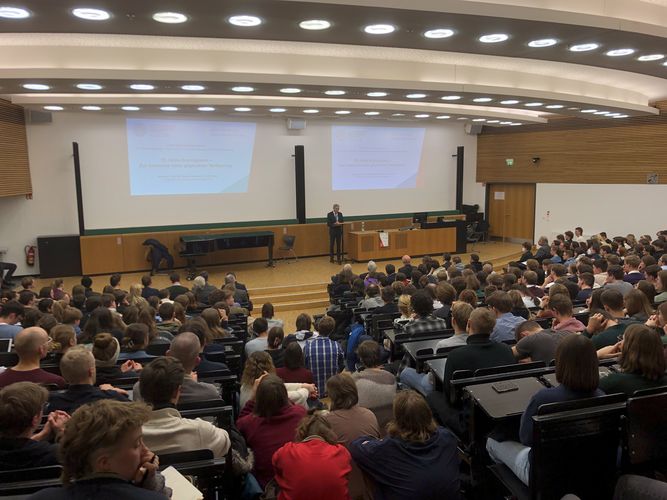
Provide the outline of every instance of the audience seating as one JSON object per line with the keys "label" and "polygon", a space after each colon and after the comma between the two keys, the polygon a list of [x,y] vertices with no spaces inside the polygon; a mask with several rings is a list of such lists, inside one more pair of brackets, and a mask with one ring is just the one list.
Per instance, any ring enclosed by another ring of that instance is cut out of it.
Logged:
{"label": "audience seating", "polygon": [[28,495],[44,488],[61,485],[60,478],[63,468],[59,465],[42,467],[4,471],[0,471],[0,496],[5,497],[12,495]]}
{"label": "audience seating", "polygon": [[234,417],[233,407],[224,401],[216,400],[201,401],[186,403],[180,403],[177,407],[182,417],[191,419],[209,417],[213,419],[218,427],[228,430],[232,428]]}
{"label": "audience seating", "polygon": [[[626,425],[627,429],[624,458],[624,463],[629,472],[636,473],[646,472],[653,476],[657,470],[662,476],[667,469],[667,448],[665,444],[667,440],[667,394],[664,388],[658,388],[664,392],[642,395],[636,395],[627,400],[627,418]],[[657,389],[649,389],[654,392]]]}
{"label": "audience seating", "polygon": [[146,349],[146,353],[152,356],[165,356],[170,347],[170,344],[164,343],[165,344],[159,343],[161,344],[152,344],[148,345]]}
{"label": "audience seating", "polygon": [[214,458],[213,453],[210,449],[201,449],[182,452],[160,454],[160,471],[172,466],[182,474],[194,477],[193,483],[202,493],[206,500],[212,500],[223,497],[225,486],[231,479],[231,451],[223,458]]}

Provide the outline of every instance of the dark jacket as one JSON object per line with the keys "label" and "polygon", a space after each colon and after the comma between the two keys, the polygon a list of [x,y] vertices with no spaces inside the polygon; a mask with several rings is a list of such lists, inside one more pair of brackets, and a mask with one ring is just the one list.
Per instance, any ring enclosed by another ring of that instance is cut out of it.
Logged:
{"label": "dark jacket", "polygon": [[138,487],[120,478],[108,476],[110,477],[97,477],[85,480],[80,480],[68,487],[50,488],[44,489],[34,494],[29,498],[33,500],[135,500],[166,500],[163,494]]}
{"label": "dark jacket", "polygon": [[169,299],[173,301],[178,296],[186,293],[190,290],[188,288],[182,285],[175,285],[175,284],[168,287],[169,293]]}
{"label": "dark jacket", "polygon": [[147,299],[152,296],[160,297],[160,292],[158,289],[150,287],[144,287],[142,290],[142,297],[146,299]]}
{"label": "dark jacket", "polygon": [[49,412],[60,410],[64,411],[71,415],[76,409],[85,404],[104,399],[111,399],[124,402],[129,402],[128,397],[113,390],[101,390],[93,385],[83,384],[78,385],[70,385],[67,390],[60,392],[50,392],[49,397],[49,404],[47,410]]}
{"label": "dark jacket", "polygon": [[[342,232],[343,226],[341,225],[337,226],[335,225],[336,219],[336,215],[335,217],[333,210],[327,214],[327,225],[329,228],[330,233],[333,232]],[[343,214],[340,212],[338,212],[338,222],[343,223],[344,221]]]}
{"label": "dark jacket", "polygon": [[391,303],[387,303],[380,307],[375,308],[372,312],[372,316],[383,314],[391,314],[398,313],[398,305],[393,302],[389,302]]}
{"label": "dark jacket", "polygon": [[0,470],[12,470],[37,467],[49,466],[58,464],[57,453],[57,445],[44,441],[37,441],[27,438],[20,438],[2,437],[0,440]]}
{"label": "dark jacket", "polygon": [[110,383],[108,384],[113,384],[116,379],[121,378],[138,378],[139,374],[136,372],[131,370],[123,373],[119,365],[113,365],[115,366],[96,367],[96,383],[99,385]]}
{"label": "dark jacket", "polygon": [[411,265],[412,264],[408,264],[398,269],[398,273],[402,273],[407,277],[405,278],[411,279],[412,273],[413,271],[417,269],[416,267]]}

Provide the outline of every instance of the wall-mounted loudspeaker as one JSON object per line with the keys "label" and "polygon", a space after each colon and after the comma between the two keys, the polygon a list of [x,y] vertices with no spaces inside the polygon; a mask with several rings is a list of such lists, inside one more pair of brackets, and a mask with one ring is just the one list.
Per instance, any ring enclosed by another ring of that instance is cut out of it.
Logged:
{"label": "wall-mounted loudspeaker", "polygon": [[306,120],[300,119],[296,119],[288,118],[286,122],[287,124],[287,129],[290,130],[302,130],[306,128]]}
{"label": "wall-mounted loudspeaker", "polygon": [[467,123],[464,125],[464,129],[467,135],[477,135],[481,133],[482,129],[482,125],[478,123]]}
{"label": "wall-mounted loudspeaker", "polygon": [[50,112],[46,112],[31,110],[26,110],[25,113],[26,124],[35,124],[52,123],[52,115]]}

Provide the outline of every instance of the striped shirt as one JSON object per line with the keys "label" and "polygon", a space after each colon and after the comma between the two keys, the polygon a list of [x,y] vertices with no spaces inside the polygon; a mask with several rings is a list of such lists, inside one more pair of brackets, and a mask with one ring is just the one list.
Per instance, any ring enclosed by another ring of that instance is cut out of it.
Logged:
{"label": "striped shirt", "polygon": [[338,373],[344,366],[344,354],[342,349],[338,343],[326,337],[317,337],[308,341],[304,348],[305,367],[312,372],[320,397],[326,396],[326,381],[332,376]]}

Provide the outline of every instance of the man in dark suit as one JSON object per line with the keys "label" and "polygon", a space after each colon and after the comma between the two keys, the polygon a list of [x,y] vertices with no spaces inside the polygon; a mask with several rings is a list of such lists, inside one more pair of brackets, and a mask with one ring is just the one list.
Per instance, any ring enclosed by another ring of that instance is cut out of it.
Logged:
{"label": "man in dark suit", "polygon": [[411,276],[413,271],[416,270],[416,267],[412,266],[411,262],[411,258],[409,255],[405,255],[402,257],[402,261],[403,267],[399,268],[398,272],[403,274],[409,279]]}
{"label": "man in dark suit", "polygon": [[330,250],[330,262],[334,263],[334,242],[336,245],[336,252],[338,264],[342,264],[342,248],[343,226],[344,219],[338,204],[333,204],[333,210],[327,214],[327,224],[329,228]]}

